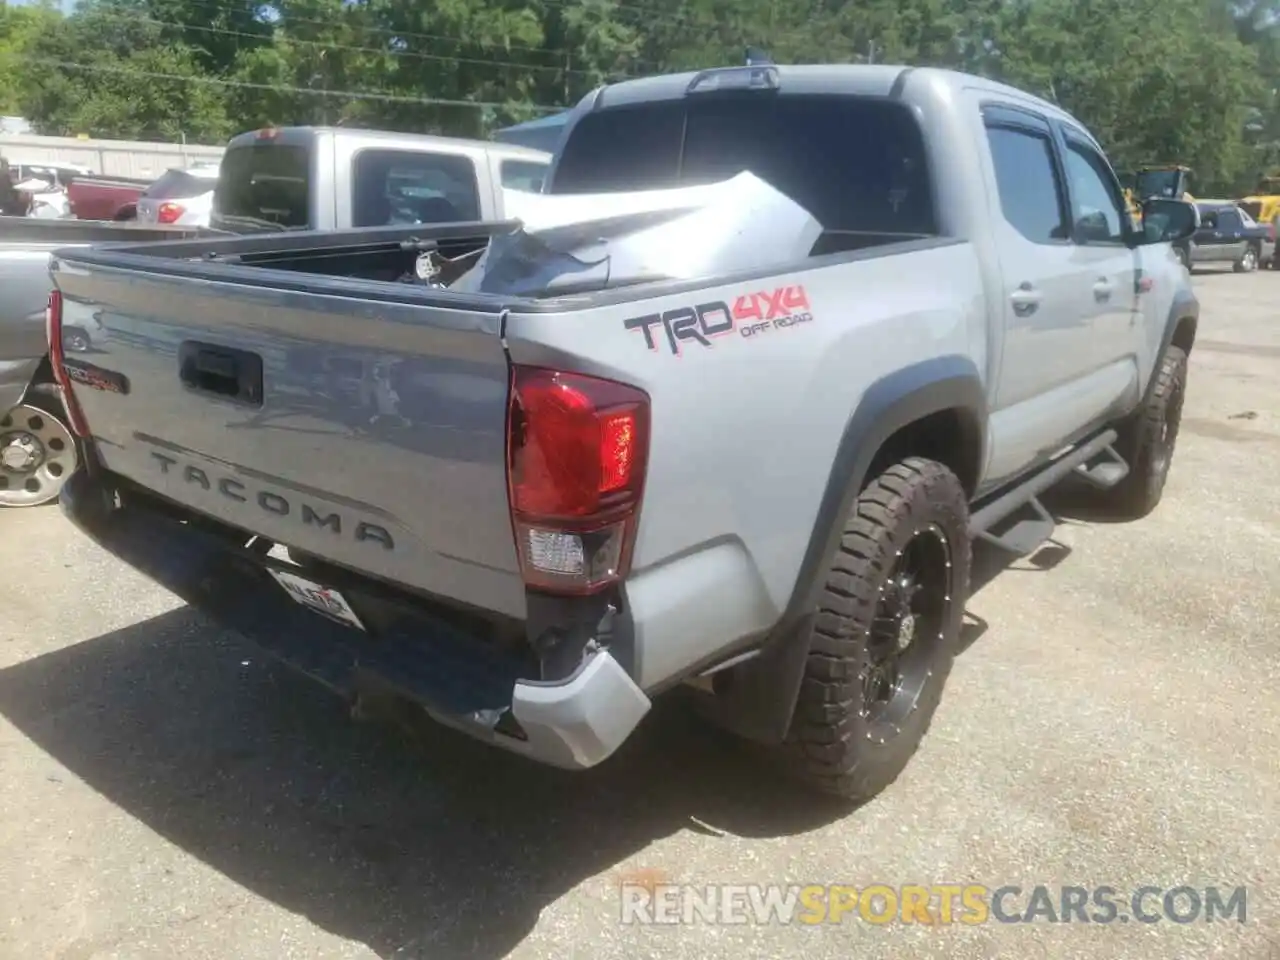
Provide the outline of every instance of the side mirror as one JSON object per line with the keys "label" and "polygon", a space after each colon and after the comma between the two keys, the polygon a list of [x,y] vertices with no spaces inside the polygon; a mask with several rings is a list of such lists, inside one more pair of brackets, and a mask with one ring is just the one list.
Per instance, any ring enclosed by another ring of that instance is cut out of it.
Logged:
{"label": "side mirror", "polygon": [[1115,239],[1105,214],[1098,211],[1092,211],[1085,214],[1078,219],[1074,227],[1074,238],[1078,243],[1104,242],[1111,241]]}
{"label": "side mirror", "polygon": [[1141,245],[1176,242],[1189,238],[1200,228],[1201,220],[1199,210],[1195,204],[1180,200],[1161,198],[1150,198],[1142,203],[1142,230],[1138,241]]}

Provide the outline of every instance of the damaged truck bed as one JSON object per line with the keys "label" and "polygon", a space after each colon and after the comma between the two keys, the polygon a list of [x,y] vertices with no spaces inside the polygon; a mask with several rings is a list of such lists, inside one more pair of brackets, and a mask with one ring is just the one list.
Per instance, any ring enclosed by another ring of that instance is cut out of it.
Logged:
{"label": "damaged truck bed", "polygon": [[[1160,501],[1198,309],[1169,244],[1194,230],[1194,207],[1150,200],[1142,232],[1134,232],[1111,168],[1087,131],[1058,108],[996,83],[942,71],[884,66],[746,67],[633,81],[596,90],[576,108],[542,194],[515,200],[515,222],[270,235],[59,251],[49,312],[51,358],[86,460],[63,491],[63,510],[86,534],[193,604],[348,696],[392,692],[469,734],[552,765],[587,768],[610,756],[643,719],[655,695],[681,684],[713,721],[768,746],[781,765],[819,789],[864,800],[891,782],[923,739],[956,651],[974,535],[1024,552],[1053,530],[1046,513],[1015,517],[1047,487],[1074,473],[1121,511],[1140,516]],[[1038,243],[1016,209],[1001,206],[1005,177],[1042,155],[1060,241]],[[94,316],[104,336],[92,357],[68,354],[61,334]],[[1055,182],[1069,150],[1094,173],[1092,187]]]}

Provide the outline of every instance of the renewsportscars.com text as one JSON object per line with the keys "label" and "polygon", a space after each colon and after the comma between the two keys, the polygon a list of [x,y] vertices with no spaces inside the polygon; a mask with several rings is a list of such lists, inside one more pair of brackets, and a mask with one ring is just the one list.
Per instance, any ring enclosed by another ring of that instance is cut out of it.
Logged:
{"label": "renewsportscars.com text", "polygon": [[623,884],[621,888],[621,923],[632,925],[734,924],[834,924],[848,922],[923,924],[1138,923],[1205,923],[1247,920],[1247,891],[1245,887],[1142,886],[1134,888],[1035,885],[990,887],[976,884],[886,885],[751,885]]}

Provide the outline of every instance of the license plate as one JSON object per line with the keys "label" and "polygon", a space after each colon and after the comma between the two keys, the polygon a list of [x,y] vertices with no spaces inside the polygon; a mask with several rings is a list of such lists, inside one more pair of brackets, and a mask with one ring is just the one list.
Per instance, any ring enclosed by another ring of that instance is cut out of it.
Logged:
{"label": "license plate", "polygon": [[364,626],[350,606],[338,591],[290,573],[273,569],[267,570],[292,598],[302,605],[347,625],[363,630]]}

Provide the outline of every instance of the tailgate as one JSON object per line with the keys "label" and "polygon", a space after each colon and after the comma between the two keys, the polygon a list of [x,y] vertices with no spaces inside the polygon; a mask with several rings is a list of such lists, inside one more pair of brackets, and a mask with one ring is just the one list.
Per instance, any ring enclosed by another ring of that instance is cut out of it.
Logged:
{"label": "tailgate", "polygon": [[522,617],[525,603],[509,516],[504,463],[508,370],[497,310],[464,310],[336,295],[286,290],[253,283],[187,279],[77,262],[66,251],[53,276],[63,295],[64,325],[96,328],[93,352],[68,358],[100,368],[94,388],[77,379],[74,388],[104,467],[170,499],[244,530],[350,568],[490,611]]}

